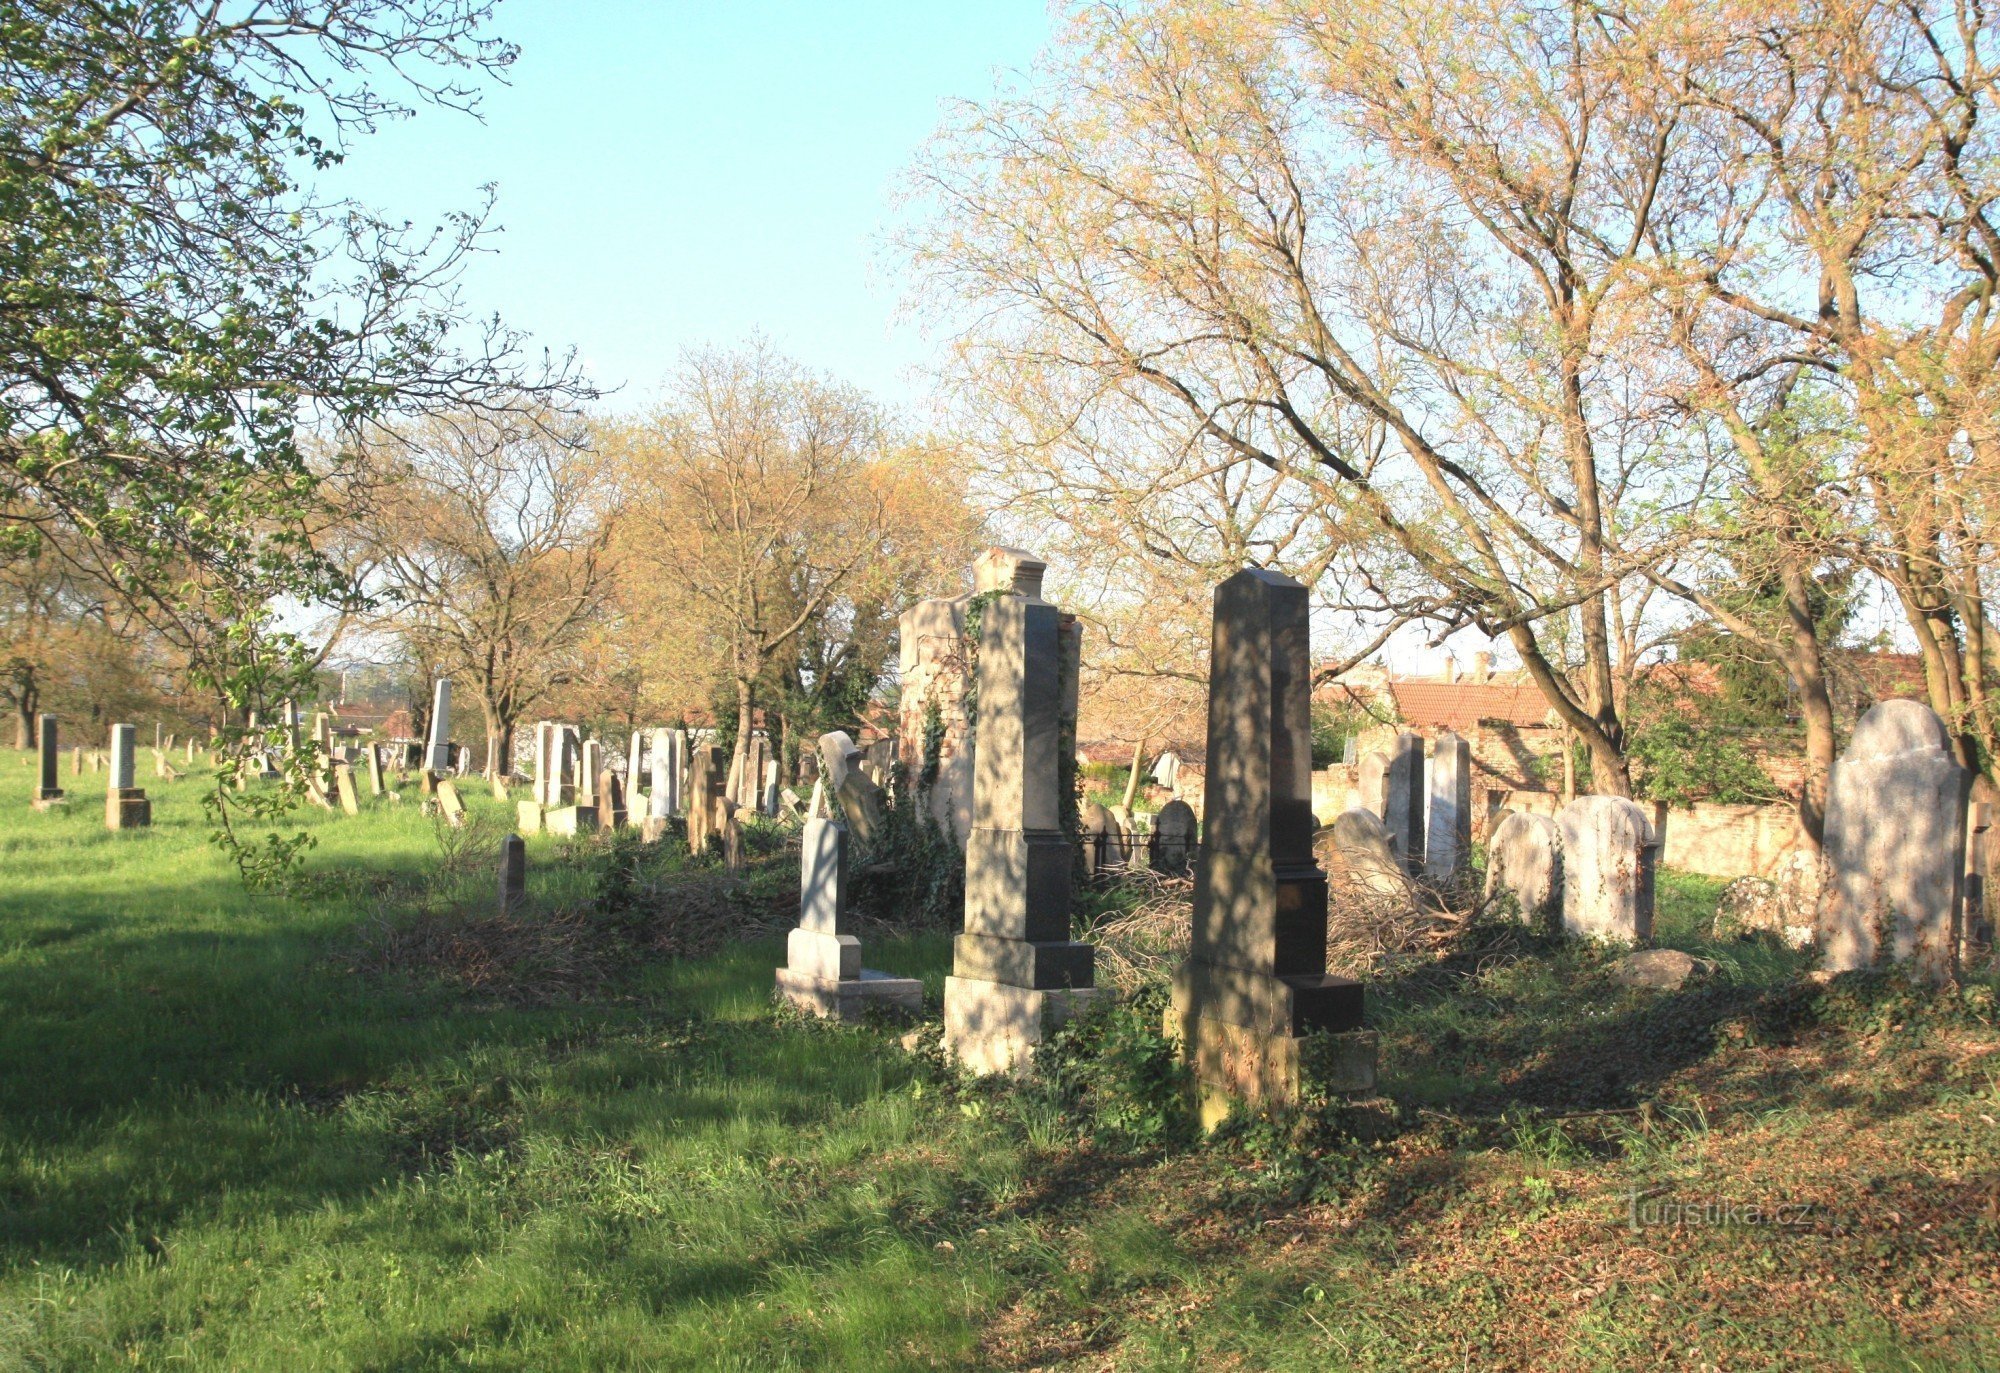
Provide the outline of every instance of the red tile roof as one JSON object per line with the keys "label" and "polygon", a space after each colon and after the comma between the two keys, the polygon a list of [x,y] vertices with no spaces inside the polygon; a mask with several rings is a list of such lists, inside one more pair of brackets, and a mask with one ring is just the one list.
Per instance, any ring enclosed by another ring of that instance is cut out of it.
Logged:
{"label": "red tile roof", "polygon": [[1401,722],[1418,730],[1427,728],[1465,730],[1489,719],[1524,727],[1546,725],[1550,707],[1539,689],[1531,684],[1418,681],[1391,681],[1389,685]]}

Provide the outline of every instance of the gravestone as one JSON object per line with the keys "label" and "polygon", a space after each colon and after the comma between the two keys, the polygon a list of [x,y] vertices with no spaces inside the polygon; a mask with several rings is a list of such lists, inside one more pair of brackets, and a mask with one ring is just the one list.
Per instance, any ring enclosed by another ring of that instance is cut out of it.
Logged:
{"label": "gravestone", "polygon": [[83,771],[83,752],[80,746],[75,746],[72,751],[72,776],[81,776]]}
{"label": "gravestone", "polygon": [[424,769],[436,776],[451,772],[451,681],[447,678],[435,682]]}
{"label": "gravestone", "polygon": [[1411,882],[1381,820],[1371,811],[1358,807],[1341,813],[1314,838],[1314,853],[1328,877],[1330,901],[1364,901],[1377,904],[1385,900],[1406,906],[1412,898]]}
{"label": "gravestone", "polygon": [[508,834],[502,839],[499,856],[498,893],[498,908],[501,915],[506,916],[519,908],[525,897],[526,846],[522,837],[516,834]]}
{"label": "gravestone", "polygon": [[38,783],[31,799],[31,807],[36,810],[46,810],[66,803],[65,794],[59,783],[58,717],[48,712],[37,715]]}
{"label": "gravestone", "polygon": [[628,806],[636,808],[636,802],[641,792],[641,782],[643,774],[645,737],[643,731],[633,730],[630,735],[626,771],[624,777],[625,798]]}
{"label": "gravestone", "polygon": [[1382,819],[1406,870],[1413,875],[1423,872],[1425,853],[1425,800],[1423,739],[1413,732],[1403,731],[1398,734],[1388,754],[1384,786],[1385,806]]}
{"label": "gravestone", "polygon": [[1563,875],[1560,839],[1555,822],[1547,816],[1508,810],[1494,828],[1488,840],[1485,894],[1490,901],[1506,894],[1514,899],[1522,923],[1544,928],[1561,908]]}
{"label": "gravestone", "polygon": [[111,731],[111,768],[108,780],[106,807],[106,827],[113,831],[150,826],[152,808],[144,790],[136,786],[136,726],[131,724],[113,724]]}
{"label": "gravestone", "polygon": [[1136,824],[1132,812],[1121,803],[1107,807],[1115,828],[1112,849],[1113,863],[1120,868],[1129,867],[1135,851],[1136,840]]}
{"label": "gravestone", "polygon": [[721,828],[723,854],[725,869],[731,873],[741,873],[745,864],[745,855],[742,817],[748,811],[725,798],[723,802],[723,818]]}
{"label": "gravestone", "polygon": [[1907,964],[1915,977],[1942,983],[1954,976],[1960,930],[1970,775],[1954,758],[1942,720],[1918,701],[1892,700],[1876,704],[1858,721],[1846,752],[1836,761],[1830,779],[1824,833],[1827,880],[1819,903],[1817,932],[1826,970],[1853,970],[1890,962]]}
{"label": "gravestone", "polygon": [[1470,841],[1471,803],[1471,756],[1468,742],[1448,730],[1432,741],[1428,775],[1428,804],[1423,874],[1433,882],[1448,882],[1463,869]]}
{"label": "gravestone", "polygon": [[1385,819],[1388,813],[1387,795],[1389,759],[1387,754],[1372,749],[1362,756],[1357,766],[1357,797],[1359,805],[1375,814],[1380,819]]}
{"label": "gravestone", "polygon": [[35,762],[37,769],[37,784],[31,796],[31,807],[40,810],[65,804],[65,794],[59,783],[58,716],[44,712],[36,717],[37,756]]}
{"label": "gravestone", "polygon": [[592,739],[582,742],[576,788],[577,805],[598,806],[597,781],[601,773],[601,746],[597,740]]}
{"label": "gravestone", "polygon": [[334,766],[334,780],[340,808],[345,814],[356,817],[359,813],[358,796],[352,766],[344,761]]}
{"label": "gravestone", "polygon": [[627,807],[618,773],[607,767],[599,770],[596,791],[600,820],[605,827],[615,830],[623,828],[627,821]]}
{"label": "gravestone", "polygon": [[813,1015],[846,1020],[862,1018],[870,1005],[912,1014],[921,1013],[923,990],[921,980],[895,977],[863,967],[857,924],[848,902],[849,856],[845,823],[818,813],[807,817],[802,832],[800,922],[787,938],[787,965],[776,970],[776,987],[784,999]]}
{"label": "gravestone", "polygon": [[1629,799],[1603,795],[1579,797],[1564,807],[1555,820],[1561,848],[1562,930],[1567,935],[1630,944],[1646,944],[1652,936],[1657,840],[1645,810]]}
{"label": "gravestone", "polygon": [[1196,867],[1190,955],[1176,972],[1165,1024],[1197,1078],[1204,1123],[1213,1125],[1239,1099],[1261,1107],[1294,1103],[1310,1080],[1334,1090],[1366,1090],[1374,1081],[1374,1037],[1361,1033],[1363,998],[1360,983],[1326,973],[1328,879],[1314,860],[1311,773],[1309,605],[1306,587],[1276,572],[1245,568],[1219,585],[1214,594],[1202,851]]}
{"label": "gravestone", "polygon": [[1163,806],[1155,818],[1150,858],[1153,869],[1167,875],[1186,876],[1190,870],[1192,854],[1196,839],[1197,819],[1193,810],[1185,801],[1174,799]]}
{"label": "gravestone", "polygon": [[1107,808],[1100,803],[1092,802],[1085,806],[1078,817],[1085,877],[1094,877],[1113,864],[1115,851],[1114,834],[1116,823]]}
{"label": "gravestone", "polygon": [[[1047,1034],[1094,997],[1094,948],[1069,938],[1074,854],[1061,826],[1065,701],[1063,616],[1039,596],[1015,592],[999,596],[985,607],[977,667],[978,737],[974,757],[972,828],[967,843],[963,932],[954,940],[954,966],[944,988],[945,1048],[957,1061],[977,1073],[1024,1071]],[[849,766],[842,792],[860,770]]]}
{"label": "gravestone", "polygon": [[713,744],[704,744],[692,750],[687,807],[688,844],[691,854],[699,855],[706,852],[711,840],[720,842],[723,815],[720,807],[726,800],[727,763],[720,747]]}
{"label": "gravestone", "polygon": [[685,730],[654,730],[651,769],[652,790],[649,800],[649,818],[662,821],[682,813],[681,790],[686,758],[687,742]]}

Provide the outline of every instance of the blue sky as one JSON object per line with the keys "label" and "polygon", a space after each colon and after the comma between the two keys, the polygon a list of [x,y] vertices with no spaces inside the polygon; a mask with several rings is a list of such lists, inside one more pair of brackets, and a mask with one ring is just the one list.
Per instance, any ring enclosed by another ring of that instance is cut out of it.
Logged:
{"label": "blue sky", "polygon": [[361,142],[328,187],[419,223],[477,203],[482,183],[497,183],[502,234],[466,277],[467,301],[560,348],[574,344],[599,384],[625,386],[613,403],[645,400],[685,346],[735,343],[759,329],[788,353],[896,403],[918,397],[925,346],[913,327],[894,323],[900,288],[881,260],[894,180],[939,122],[947,98],[981,98],[1033,59],[1051,32],[1045,0],[693,3],[683,0],[502,0],[495,31],[523,47],[509,84],[488,88],[483,122],[432,109]]}

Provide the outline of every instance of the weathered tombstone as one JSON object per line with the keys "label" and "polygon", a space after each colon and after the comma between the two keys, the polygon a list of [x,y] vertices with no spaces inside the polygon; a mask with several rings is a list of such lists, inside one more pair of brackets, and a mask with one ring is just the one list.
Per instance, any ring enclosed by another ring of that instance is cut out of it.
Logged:
{"label": "weathered tombstone", "polygon": [[777,991],[788,1001],[813,1015],[846,1020],[860,1018],[871,1004],[913,1014],[921,1012],[923,990],[921,980],[895,977],[864,968],[856,923],[847,901],[848,858],[846,826],[837,820],[815,813],[807,817],[802,833],[800,922],[787,939],[787,966],[776,970]]}
{"label": "weathered tombstone", "polygon": [[1112,852],[1114,864],[1121,868],[1129,867],[1134,854],[1136,839],[1136,824],[1132,812],[1121,803],[1107,808],[1115,827]]}
{"label": "weathered tombstone", "polygon": [[[1057,608],[1035,595],[1015,593],[998,596],[984,610],[977,674],[979,717],[974,763],[972,827],[967,846],[964,930],[954,941],[954,969],[944,988],[945,1047],[957,1060],[975,1072],[1021,1072],[1047,1034],[1094,996],[1094,948],[1069,938],[1074,857],[1060,820],[1065,697],[1063,620]],[[850,766],[842,792],[860,772]]]}
{"label": "weathered tombstone", "polygon": [[32,809],[45,810],[67,803],[65,794],[59,783],[58,716],[43,712],[36,717],[39,773],[37,786],[31,801]]}
{"label": "weathered tombstone", "polygon": [[1359,805],[1385,820],[1388,813],[1388,779],[1389,759],[1387,754],[1372,750],[1362,756],[1357,766],[1357,796]]}
{"label": "weathered tombstone", "polygon": [[352,766],[346,762],[336,763],[334,770],[335,786],[341,811],[350,816],[357,816],[359,812],[358,796]]}
{"label": "weathered tombstone", "polygon": [[1424,828],[1425,812],[1424,760],[1423,739],[1412,732],[1404,731],[1398,734],[1388,755],[1385,783],[1384,823],[1407,871],[1414,875],[1423,871],[1425,839]]}
{"label": "weathered tombstone", "polygon": [[627,822],[627,807],[618,773],[608,767],[599,770],[596,793],[601,824],[613,830],[623,828]]}
{"label": "weathered tombstone", "polygon": [[106,824],[108,829],[119,830],[149,826],[151,822],[150,802],[144,790],[136,786],[136,726],[131,724],[113,724],[111,732],[111,767],[107,789]]}
{"label": "weathered tombstone", "polygon": [[1652,934],[1657,841],[1645,809],[1628,799],[1604,795],[1578,797],[1562,809],[1556,820],[1562,853],[1562,929],[1565,934],[1631,944],[1648,943]]}
{"label": "weathered tombstone", "polygon": [[72,748],[72,776],[81,776],[83,771],[83,752],[80,745]]}
{"label": "weathered tombstone", "polygon": [[191,736],[185,743],[185,763],[191,767],[196,761],[196,746],[195,741]]}
{"label": "weathered tombstone", "polygon": [[1366,902],[1378,906],[1386,901],[1405,906],[1412,898],[1412,885],[1383,823],[1372,811],[1356,807],[1340,814],[1314,838],[1314,853],[1328,877],[1330,901]]}
{"label": "weathered tombstone", "polygon": [[526,844],[518,834],[508,834],[502,839],[499,856],[498,901],[499,914],[505,916],[518,909],[525,897]]}
{"label": "weathered tombstone", "polygon": [[1186,876],[1190,869],[1191,857],[1196,838],[1197,819],[1193,810],[1185,801],[1174,799],[1163,806],[1154,819],[1151,865],[1154,870],[1170,875]]}
{"label": "weathered tombstone", "polygon": [[1960,929],[1970,774],[1955,761],[1942,720],[1918,701],[1892,700],[1876,704],[1858,722],[1846,752],[1835,763],[1830,780],[1823,843],[1828,875],[1818,911],[1818,935],[1825,969],[1854,970],[1885,962],[1907,963],[1915,976],[1934,982],[1948,981],[1954,972]]}
{"label": "weathered tombstone", "polygon": [[652,791],[649,800],[649,818],[662,821],[681,813],[681,787],[687,747],[685,730],[654,730],[651,766]]}
{"label": "weathered tombstone", "polygon": [[690,773],[688,804],[688,845],[691,853],[698,855],[706,852],[710,842],[721,838],[722,805],[725,801],[727,764],[720,746],[704,743],[693,750]]}
{"label": "weathered tombstone", "polygon": [[745,860],[742,820],[745,809],[724,798],[724,815],[721,826],[722,844],[725,868],[731,873],[740,873],[744,870]]}
{"label": "weathered tombstone", "polygon": [[378,745],[371,741],[364,747],[364,759],[367,770],[370,797],[379,798],[384,794],[384,787]]}
{"label": "weathered tombstone", "polygon": [[577,805],[595,807],[598,803],[595,784],[601,771],[601,746],[597,740],[591,739],[582,743],[576,783]]}
{"label": "weathered tombstone", "polygon": [[[1331,1090],[1362,1090],[1374,1085],[1373,1035],[1360,1034],[1364,997],[1359,982],[1326,973],[1327,881],[1312,851],[1309,606],[1307,588],[1276,572],[1247,568],[1218,585],[1214,597],[1202,851],[1196,869],[1190,954],[1176,973],[1166,1023],[1198,1080],[1204,1124],[1216,1123],[1236,1098],[1263,1107],[1297,1102],[1304,1077]],[[1326,1053],[1301,1053],[1319,1031],[1328,1034]]]}
{"label": "weathered tombstone", "polygon": [[641,783],[644,754],[645,736],[642,731],[633,730],[630,735],[624,784],[627,806],[636,807],[636,798],[641,794]]}
{"label": "weathered tombstone", "polygon": [[1560,908],[1562,900],[1562,856],[1556,823],[1546,816],[1510,810],[1504,814],[1488,838],[1485,894],[1489,900],[1504,894],[1512,896],[1523,923],[1543,927]]}
{"label": "weathered tombstone", "polygon": [[444,678],[435,682],[424,769],[436,776],[451,772],[451,680]]}
{"label": "weathered tombstone", "polygon": [[760,806],[765,815],[774,815],[778,814],[778,802],[780,787],[780,763],[774,758],[765,763],[760,794]]}
{"label": "weathered tombstone", "polygon": [[1450,881],[1464,867],[1470,840],[1471,806],[1471,756],[1469,743],[1448,730],[1432,741],[1428,773],[1428,804],[1424,866],[1425,877],[1438,882]]}
{"label": "weathered tombstone", "polygon": [[1085,877],[1093,877],[1113,865],[1115,852],[1115,821],[1107,808],[1100,803],[1092,802],[1085,806],[1078,817]]}
{"label": "weathered tombstone", "polygon": [[1960,950],[1960,967],[1969,969],[1983,966],[1994,954],[1996,942],[1988,878],[1993,865],[1992,850],[1995,840],[1992,802],[1975,798],[1968,804],[1963,889],[1963,911]]}

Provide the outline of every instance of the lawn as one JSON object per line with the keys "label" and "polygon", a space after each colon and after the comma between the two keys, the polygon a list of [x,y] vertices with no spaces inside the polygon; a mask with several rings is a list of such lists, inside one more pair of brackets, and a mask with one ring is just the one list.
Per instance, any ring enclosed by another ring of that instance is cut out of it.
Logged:
{"label": "lawn", "polygon": [[[1400,969],[1372,990],[1385,1074],[1380,1099],[1191,1140],[1146,1002],[1078,1031],[1041,1081],[1021,1087],[961,1083],[893,1027],[829,1028],[776,1012],[768,996],[793,869],[774,851],[739,891],[680,852],[530,844],[530,911],[504,931],[490,921],[491,870],[451,853],[413,803],[348,818],[310,812],[318,893],[299,899],[247,892],[206,839],[196,782],[153,782],[154,828],[108,834],[89,774],[64,813],[29,811],[30,769],[0,754],[0,1367],[430,1368],[1471,1367],[1987,1368],[2000,1366],[2000,1049],[1989,983],[1930,998],[1875,978],[1816,987],[1783,950],[1705,942],[1716,884],[1668,875],[1661,895],[1661,940],[1718,958],[1719,976],[1675,995],[1616,986],[1604,953],[1481,928],[1444,961]],[[942,982],[950,943],[936,930],[870,940],[869,963]],[[1659,1203],[1735,1205],[1715,1222]],[[699,939],[675,902],[708,910]],[[468,795],[491,827],[509,808]],[[1795,1207],[1780,1225],[1743,1207]]]}

